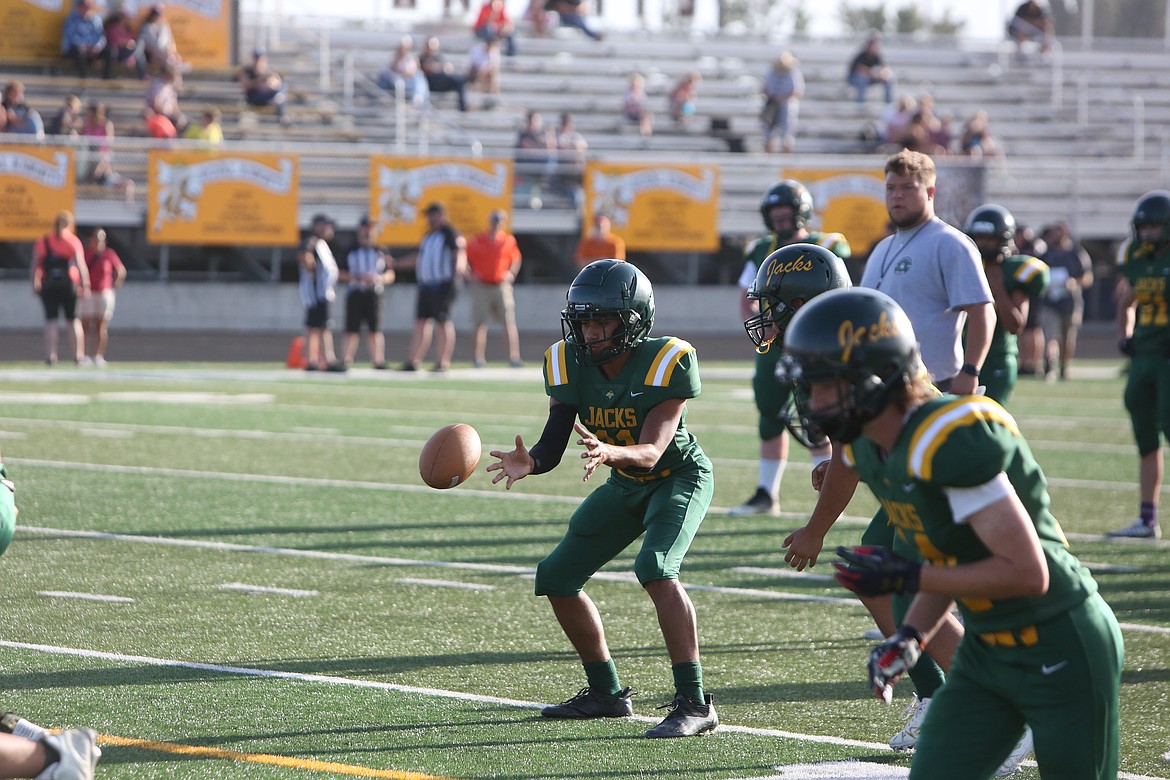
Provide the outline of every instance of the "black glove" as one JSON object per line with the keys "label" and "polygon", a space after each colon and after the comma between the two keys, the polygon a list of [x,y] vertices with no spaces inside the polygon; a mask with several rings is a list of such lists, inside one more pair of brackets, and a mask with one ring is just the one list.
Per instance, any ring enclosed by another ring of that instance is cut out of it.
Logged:
{"label": "black glove", "polygon": [[838,547],[837,554],[845,563],[835,562],[836,580],[851,591],[867,597],[891,593],[917,592],[922,564],[901,556],[888,548],[875,546],[859,546],[854,548]]}
{"label": "black glove", "polygon": [[878,697],[888,704],[892,699],[894,685],[903,674],[913,668],[921,656],[923,649],[922,637],[919,631],[912,626],[902,625],[894,636],[877,646],[871,651],[868,662],[868,678],[870,687]]}
{"label": "black glove", "polygon": [[1128,356],[1133,356],[1135,352],[1135,346],[1132,337],[1123,337],[1118,344],[1118,348],[1121,353]]}

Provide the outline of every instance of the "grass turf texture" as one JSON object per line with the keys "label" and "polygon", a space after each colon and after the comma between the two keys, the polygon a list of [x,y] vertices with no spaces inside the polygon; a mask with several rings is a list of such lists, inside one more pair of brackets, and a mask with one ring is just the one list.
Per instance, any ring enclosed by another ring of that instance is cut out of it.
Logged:
{"label": "grass turf texture", "polygon": [[[728,728],[712,738],[660,741],[640,737],[674,692],[652,605],[630,576],[631,551],[591,583],[623,681],[636,689],[635,711],[647,721],[544,722],[531,704],[562,700],[583,684],[582,670],[545,602],[532,596],[531,569],[561,536],[568,514],[593,485],[582,483],[573,445],[553,473],[522,481],[509,493],[489,483],[486,450],[508,448],[518,432],[530,446],[539,435],[548,408],[537,371],[325,377],[262,368],[153,366],[106,372],[0,370],[0,445],[16,484],[21,530],[0,564],[6,586],[0,670],[6,693],[0,705],[49,726],[91,725],[108,736],[99,777],[267,778],[431,775],[462,778],[750,778],[776,775],[775,766],[852,758],[909,765],[880,747],[896,729],[911,686],[901,683],[895,707],[884,707],[867,692],[864,675],[869,619],[848,593],[826,580],[830,554],[807,576],[788,576],[778,545],[812,507],[807,455],[795,449],[783,484],[783,518],[732,518],[724,513],[754,490],[757,446],[747,363],[713,365],[687,419],[717,467],[715,504],[683,568],[698,614],[706,683]],[[1104,541],[1099,535],[1129,522],[1135,512],[1137,461],[1116,378],[1020,383],[1010,406],[1050,479],[1054,508],[1082,561],[1115,568],[1096,575],[1120,621],[1154,630],[1126,630],[1127,658],[1122,694],[1123,772],[1166,778],[1170,728],[1155,716],[1170,695],[1170,573],[1166,544]],[[453,421],[471,422],[483,437],[485,456],[475,477],[453,491],[431,491],[417,478],[417,451],[434,429]],[[825,544],[854,543],[876,505],[863,488]],[[97,601],[38,594],[49,592],[100,594],[134,601]],[[294,766],[243,761],[244,756],[285,760]],[[835,744],[782,734],[828,736]],[[515,702],[454,698],[446,692]]]}

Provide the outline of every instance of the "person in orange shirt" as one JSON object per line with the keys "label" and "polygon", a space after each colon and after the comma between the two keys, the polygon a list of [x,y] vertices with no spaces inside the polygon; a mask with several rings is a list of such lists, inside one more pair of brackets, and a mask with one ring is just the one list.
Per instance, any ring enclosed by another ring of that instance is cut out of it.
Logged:
{"label": "person in orange shirt", "polygon": [[603,259],[626,260],[626,250],[624,240],[612,232],[612,223],[611,218],[607,213],[599,212],[593,216],[593,227],[587,235],[580,241],[574,256],[574,261],[578,270],[596,260]]}
{"label": "person in orange shirt", "polygon": [[71,212],[62,210],[56,217],[53,230],[34,243],[31,277],[34,293],[41,298],[45,313],[44,340],[46,351],[46,363],[51,366],[57,364],[58,328],[57,322],[59,315],[63,313],[66,321],[75,363],[80,364],[84,358],[84,343],[82,327],[76,315],[77,298],[90,295],[90,282],[82,244],[74,232],[74,219]]}
{"label": "person in orange shirt", "polygon": [[515,237],[504,229],[507,219],[506,211],[496,210],[489,215],[487,230],[474,236],[468,244],[467,253],[473,296],[473,319],[475,330],[474,367],[486,366],[486,339],[489,318],[503,324],[510,365],[514,367],[522,366],[520,355],[512,285],[520,268],[522,258]]}

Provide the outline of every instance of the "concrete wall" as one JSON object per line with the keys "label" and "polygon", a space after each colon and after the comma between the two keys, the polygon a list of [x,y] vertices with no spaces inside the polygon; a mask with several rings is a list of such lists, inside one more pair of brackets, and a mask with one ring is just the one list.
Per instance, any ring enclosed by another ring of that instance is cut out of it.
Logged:
{"label": "concrete wall", "polygon": [[[118,329],[157,332],[236,331],[249,334],[297,332],[303,325],[303,311],[295,284],[254,284],[134,283],[131,279],[119,293],[114,320]],[[655,333],[684,336],[688,334],[743,334],[736,286],[661,286],[657,288]],[[559,329],[559,313],[565,304],[565,285],[520,285],[515,290],[518,326],[523,330],[545,333]],[[0,280],[0,331],[39,329],[43,320],[43,310],[28,281]],[[384,331],[405,333],[414,325],[415,286],[403,284],[389,287],[384,299]],[[455,325],[463,333],[470,327],[470,295],[465,289],[456,304]],[[343,323],[344,303],[340,299],[334,310],[336,323]]]}

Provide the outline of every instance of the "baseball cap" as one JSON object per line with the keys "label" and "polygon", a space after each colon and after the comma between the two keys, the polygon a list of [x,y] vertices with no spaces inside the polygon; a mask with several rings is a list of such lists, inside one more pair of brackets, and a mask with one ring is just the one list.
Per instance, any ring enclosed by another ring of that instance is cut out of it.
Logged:
{"label": "baseball cap", "polygon": [[358,227],[368,227],[374,224],[374,222],[369,215],[363,215],[360,219],[358,223]]}
{"label": "baseball cap", "polygon": [[429,214],[434,213],[445,213],[446,209],[441,203],[436,202],[432,202],[425,208],[425,213]]}
{"label": "baseball cap", "polygon": [[334,220],[324,213],[320,213],[315,215],[314,215],[311,221],[313,225],[324,223],[335,226],[336,224]]}

